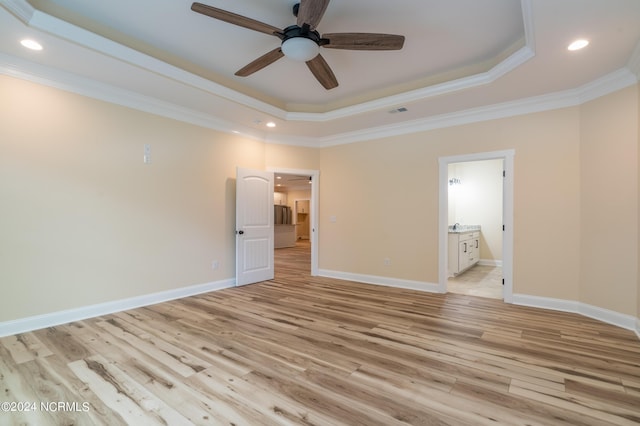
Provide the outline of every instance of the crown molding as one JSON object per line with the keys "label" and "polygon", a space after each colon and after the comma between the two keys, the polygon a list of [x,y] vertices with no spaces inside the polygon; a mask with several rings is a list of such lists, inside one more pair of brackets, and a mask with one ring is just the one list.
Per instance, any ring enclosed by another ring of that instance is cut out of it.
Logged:
{"label": "crown molding", "polygon": [[631,72],[635,74],[636,78],[640,80],[640,42],[639,40],[628,62],[627,63],[627,67]]}
{"label": "crown molding", "polygon": [[36,10],[35,8],[30,5],[27,1],[21,0],[0,0],[0,4],[10,12],[24,23],[27,24],[31,19]]}
{"label": "crown molding", "polygon": [[321,113],[304,113],[284,110],[181,69],[113,41],[33,8],[26,0],[0,0],[0,4],[19,18],[26,25],[99,52],[114,58],[198,89],[215,96],[221,97],[280,119],[290,121],[325,122],[394,106],[475,87],[491,83],[535,56],[532,11],[531,0],[521,0],[524,30],[525,46],[486,72],[444,83],[413,90],[379,99]]}
{"label": "crown molding", "polygon": [[204,127],[223,132],[232,133],[263,141],[266,135],[251,128],[238,125],[201,112],[182,107],[178,105],[100,82],[71,73],[42,65],[0,52],[0,74],[36,83],[118,105]]}
{"label": "crown molding", "polygon": [[442,83],[421,88],[367,102],[322,113],[310,113],[290,112],[286,114],[286,120],[293,121],[322,122],[345,118],[355,115],[382,109],[387,109],[398,105],[405,104],[492,83],[523,64],[535,56],[535,43],[532,7],[531,0],[521,0],[524,28],[525,45],[505,59],[486,72]]}
{"label": "crown molding", "polygon": [[[47,32],[61,38],[91,49],[124,62],[195,88],[207,93],[224,98],[273,116],[284,119],[286,114],[284,110],[271,105],[179,68],[84,29],[42,12],[36,10],[27,25],[33,28]],[[24,0],[9,0],[20,2]]]}
{"label": "crown molding", "polygon": [[345,118],[355,115],[388,108],[429,98],[472,88],[492,83],[510,71],[516,68],[535,56],[534,52],[526,45],[487,72],[410,91],[347,107],[341,108],[324,113],[303,113],[293,112],[287,113],[285,119],[291,121],[324,122]]}
{"label": "crown molding", "polygon": [[[640,70],[640,45],[639,41],[626,67],[575,89],[504,103],[433,116],[422,119],[317,138],[296,136],[275,136],[246,127],[164,101],[32,62],[0,52],[0,73],[131,108],[224,132],[237,134],[268,143],[292,145],[318,148],[383,138],[542,111],[578,105],[637,83]],[[527,44],[504,61],[485,73],[342,109],[320,114],[306,114],[288,113],[243,95],[244,105],[259,110],[263,107],[268,109],[267,114],[287,120],[328,121],[428,97],[490,83],[534,56],[533,31],[531,17],[531,0],[522,0],[523,14]],[[112,56],[213,94],[225,93],[230,100],[238,93],[97,35],[35,10],[25,0],[0,0],[0,4],[29,23],[45,31],[52,31],[67,39],[82,39],[84,45],[106,53]]]}
{"label": "crown molding", "polygon": [[[315,147],[327,147],[408,134],[496,119],[504,118],[538,112],[580,105],[587,102],[637,83],[637,77],[627,68],[623,68],[577,88],[514,101],[474,108],[391,125],[368,128],[360,131],[351,132],[315,139]],[[291,137],[281,137],[277,140],[267,140],[268,143],[295,144],[300,139]]]}
{"label": "crown molding", "polygon": [[459,111],[391,125],[368,128],[364,130],[317,138],[296,136],[273,136],[201,113],[150,97],[82,77],[74,74],[44,66],[6,54],[0,53],[0,73],[17,78],[56,88],[89,97],[223,132],[232,133],[239,133],[243,136],[273,144],[280,144],[319,148],[396,136],[472,123],[579,105],[637,83],[637,75],[627,67],[611,73],[578,88],[514,101]]}

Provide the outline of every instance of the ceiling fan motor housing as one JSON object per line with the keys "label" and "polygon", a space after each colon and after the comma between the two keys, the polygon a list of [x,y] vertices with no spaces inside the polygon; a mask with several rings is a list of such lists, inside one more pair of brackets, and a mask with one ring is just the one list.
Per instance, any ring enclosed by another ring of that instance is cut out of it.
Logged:
{"label": "ceiling fan motor housing", "polygon": [[317,31],[309,29],[307,25],[300,27],[296,25],[292,25],[284,29],[281,48],[283,53],[289,58],[300,61],[308,61],[314,58],[319,52],[319,48],[321,44],[321,36]]}

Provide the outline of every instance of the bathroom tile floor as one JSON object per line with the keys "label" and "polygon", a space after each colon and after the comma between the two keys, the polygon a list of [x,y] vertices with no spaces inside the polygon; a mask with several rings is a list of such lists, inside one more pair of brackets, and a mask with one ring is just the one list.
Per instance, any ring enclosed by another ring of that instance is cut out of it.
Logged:
{"label": "bathroom tile floor", "polygon": [[451,293],[461,294],[482,297],[498,299],[503,299],[502,272],[502,268],[497,266],[492,266],[476,265],[459,275],[448,279],[447,286],[447,291]]}

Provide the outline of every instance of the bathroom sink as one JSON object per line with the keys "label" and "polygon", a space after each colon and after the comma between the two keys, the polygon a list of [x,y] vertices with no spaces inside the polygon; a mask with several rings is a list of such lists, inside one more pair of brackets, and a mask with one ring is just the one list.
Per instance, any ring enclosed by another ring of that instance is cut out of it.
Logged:
{"label": "bathroom sink", "polygon": [[464,225],[456,224],[448,227],[448,232],[451,233],[460,233],[467,232],[480,231],[481,228],[480,225]]}

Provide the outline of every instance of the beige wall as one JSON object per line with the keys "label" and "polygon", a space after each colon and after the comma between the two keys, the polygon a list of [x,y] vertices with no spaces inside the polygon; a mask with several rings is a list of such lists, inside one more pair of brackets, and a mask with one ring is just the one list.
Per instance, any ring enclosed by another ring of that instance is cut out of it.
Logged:
{"label": "beige wall", "polygon": [[[579,182],[579,108],[575,107],[390,138],[329,148],[321,150],[322,175],[320,197],[320,268],[325,269],[406,279],[434,283],[438,283],[438,157],[515,148],[515,190],[514,292],[532,295],[571,300],[578,300],[579,249],[567,250],[567,243],[579,244],[580,189]],[[391,265],[384,266],[384,257],[391,259]]]}
{"label": "beige wall", "polygon": [[[231,278],[235,275],[234,234],[235,166],[264,168],[265,144],[220,133],[7,77],[0,77],[0,240],[0,322]],[[152,165],[142,164],[144,143],[151,143]],[[212,260],[220,261],[219,270],[212,270]]]}
{"label": "beige wall", "polygon": [[301,147],[286,145],[267,144],[265,147],[265,163],[268,168],[295,169],[304,170],[320,170],[319,155],[319,150],[316,148]]}
{"label": "beige wall", "polygon": [[581,174],[581,232],[580,301],[629,315],[635,315],[637,307],[638,257],[638,167],[637,86],[626,89],[582,105],[581,110],[581,145],[580,150]]}
{"label": "beige wall", "polygon": [[[508,149],[515,149],[514,240],[514,293],[581,301],[625,314],[640,315],[640,284],[638,268],[638,87],[626,89],[581,106],[321,149],[269,145],[116,106],[7,77],[0,77],[0,285],[0,322],[231,278],[234,274],[235,167],[320,169],[319,268],[433,283],[438,281],[438,157]],[[151,143],[153,164],[142,164],[143,143]],[[218,270],[210,269],[213,259],[221,262]],[[630,256],[617,255],[624,249]]]}

